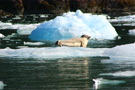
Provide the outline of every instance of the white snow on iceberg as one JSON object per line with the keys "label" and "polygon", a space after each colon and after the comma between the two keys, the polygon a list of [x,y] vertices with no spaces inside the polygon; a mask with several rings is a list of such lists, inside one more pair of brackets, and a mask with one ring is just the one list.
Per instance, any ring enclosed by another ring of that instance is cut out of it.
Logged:
{"label": "white snow on iceberg", "polygon": [[78,57],[87,57],[91,56],[89,57],[93,56],[91,57],[96,56],[102,56],[102,54],[106,48],[90,48],[74,47],[47,47],[43,48],[29,48],[13,49],[8,48],[4,49],[0,49],[0,57],[11,57],[26,58],[39,58],[50,59],[63,58]]}
{"label": "white snow on iceberg", "polygon": [[117,46],[113,48],[105,50],[103,54],[104,55],[109,56],[111,58],[118,58],[116,59],[121,58],[129,58],[134,59],[135,57],[135,51],[134,53],[135,47],[135,43],[131,44],[129,44]]}
{"label": "white snow on iceberg", "polygon": [[42,41],[46,40],[53,41],[59,40],[72,38],[77,37],[79,37],[84,34],[90,35],[93,38],[111,39],[118,35],[117,34],[115,30],[106,18],[105,16],[101,15],[95,15],[83,13],[79,10],[77,10],[75,14],[75,12],[71,12],[65,13],[61,16],[57,16],[55,19],[47,21],[42,23],[33,31],[29,37],[32,40],[38,41]]}

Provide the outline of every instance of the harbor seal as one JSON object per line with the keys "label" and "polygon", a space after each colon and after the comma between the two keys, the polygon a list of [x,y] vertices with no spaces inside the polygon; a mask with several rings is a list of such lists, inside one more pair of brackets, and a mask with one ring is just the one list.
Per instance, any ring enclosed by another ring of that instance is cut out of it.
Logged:
{"label": "harbor seal", "polygon": [[59,40],[54,44],[58,46],[63,46],[76,47],[85,47],[86,49],[88,42],[88,41],[91,37],[88,35],[83,35],[79,38],[74,38],[67,40]]}

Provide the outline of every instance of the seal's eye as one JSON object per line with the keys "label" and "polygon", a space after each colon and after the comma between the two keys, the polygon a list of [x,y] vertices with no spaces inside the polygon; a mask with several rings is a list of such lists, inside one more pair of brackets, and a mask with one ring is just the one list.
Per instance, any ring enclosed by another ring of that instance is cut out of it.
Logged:
{"label": "seal's eye", "polygon": [[83,37],[85,37],[85,35],[80,36]]}

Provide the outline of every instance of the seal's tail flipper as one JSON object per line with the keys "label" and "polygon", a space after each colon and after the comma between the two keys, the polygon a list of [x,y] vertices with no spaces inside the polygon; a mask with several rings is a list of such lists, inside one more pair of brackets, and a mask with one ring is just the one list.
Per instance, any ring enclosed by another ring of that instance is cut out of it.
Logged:
{"label": "seal's tail flipper", "polygon": [[55,46],[58,46],[58,41],[56,41]]}
{"label": "seal's tail flipper", "polygon": [[62,46],[61,42],[58,40],[57,42],[56,40],[55,46]]}

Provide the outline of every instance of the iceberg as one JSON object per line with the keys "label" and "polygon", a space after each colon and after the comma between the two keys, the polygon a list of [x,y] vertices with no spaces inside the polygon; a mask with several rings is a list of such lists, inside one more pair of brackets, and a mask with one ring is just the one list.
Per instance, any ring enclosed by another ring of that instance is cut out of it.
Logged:
{"label": "iceberg", "polygon": [[79,37],[84,34],[89,35],[93,38],[108,39],[115,39],[113,38],[117,36],[117,34],[114,28],[109,22],[106,18],[106,16],[102,15],[94,15],[86,13],[83,13],[79,10],[75,11],[77,12],[71,12],[65,13],[61,16],[58,16],[52,20],[46,21],[40,24],[36,29],[32,31],[31,35],[28,37],[32,40],[37,41],[53,41],[62,40],[66,39]]}
{"label": "iceberg", "polygon": [[105,48],[90,48],[74,47],[47,47],[43,48],[29,48],[13,49],[8,48],[2,49],[0,49],[0,57],[9,57],[24,58],[36,58],[51,59],[64,58],[79,57],[89,57],[102,56],[102,53],[107,49]]}
{"label": "iceberg", "polygon": [[134,59],[135,57],[135,52],[132,50],[135,50],[135,43],[131,43],[133,44],[127,44],[118,46],[108,49],[104,51],[103,55],[109,56],[111,58],[117,58],[117,59],[121,58],[125,59],[123,58],[127,59],[126,58]]}

